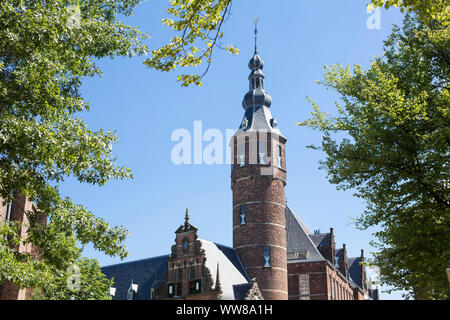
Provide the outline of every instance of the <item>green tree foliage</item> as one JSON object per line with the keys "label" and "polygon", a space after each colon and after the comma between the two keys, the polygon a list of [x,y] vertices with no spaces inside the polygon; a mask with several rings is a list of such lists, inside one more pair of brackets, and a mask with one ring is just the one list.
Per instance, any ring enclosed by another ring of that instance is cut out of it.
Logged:
{"label": "green tree foliage", "polygon": [[[106,288],[99,274],[98,265],[81,259],[81,249],[88,243],[106,254],[123,258],[128,254],[124,241],[128,232],[122,227],[112,227],[104,220],[96,217],[81,205],[74,204],[69,198],[61,198],[57,185],[69,176],[82,182],[101,186],[109,180],[133,177],[128,169],[116,164],[111,145],[117,142],[117,136],[112,132],[101,130],[91,131],[77,114],[90,108],[81,95],[80,88],[83,78],[102,74],[94,62],[104,57],[144,55],[149,49],[141,42],[149,36],[133,27],[123,24],[118,17],[131,15],[140,0],[2,0],[0,4],[0,195],[5,203],[12,201],[14,194],[21,194],[36,202],[40,211],[48,215],[48,226],[42,227],[32,212],[27,213],[30,222],[28,239],[21,238],[19,225],[12,222],[0,224],[0,282],[11,281],[21,287],[50,288],[41,292],[48,298],[68,298],[63,285],[69,266],[78,261],[93,277],[92,282],[100,285],[93,289],[96,298],[102,297],[100,291]],[[221,27],[229,12],[231,0],[204,1],[170,0],[169,14],[177,21],[165,18],[162,22],[181,34],[165,46],[152,52],[154,56],[144,62],[150,67],[164,71],[173,70],[176,66],[195,67],[206,59],[209,68],[214,47],[220,47]],[[21,243],[33,243],[41,248],[41,261],[36,261],[30,255],[18,252],[14,247]],[[184,86],[193,83],[200,85],[201,76],[191,74],[178,77]],[[233,46],[225,46],[229,52],[238,53]],[[82,295],[77,298],[90,298]]]}
{"label": "green tree foliage", "polygon": [[392,6],[400,8],[402,12],[408,11],[416,13],[419,19],[424,22],[428,23],[433,20],[437,20],[445,26],[449,25],[450,15],[449,17],[450,4],[448,0],[372,0],[371,3],[378,7],[383,7],[387,9]]}
{"label": "green tree foliage", "polygon": [[[125,257],[127,252],[124,242],[128,232],[122,227],[112,227],[104,220],[96,217],[85,208],[60,195],[57,185],[69,176],[89,184],[102,185],[110,179],[121,179],[131,177],[129,169],[116,165],[111,146],[118,140],[114,133],[102,130],[91,131],[77,113],[90,109],[79,92],[83,78],[102,74],[94,62],[99,58],[106,57],[143,55],[149,50],[140,42],[147,36],[135,28],[125,25],[117,19],[119,15],[130,15],[138,0],[94,1],[38,0],[2,0],[0,4],[0,195],[6,203],[12,200],[15,193],[26,196],[37,203],[38,209],[48,216],[48,228],[42,228],[33,213],[27,213],[30,221],[28,240],[21,238],[16,224],[12,223],[0,224],[0,282],[11,281],[22,287],[50,287],[62,278],[68,266],[77,261],[81,261],[87,270],[93,271],[99,267],[80,258],[80,248],[89,243],[97,249],[109,255]],[[36,261],[26,254],[20,253],[9,245],[16,245],[21,242],[38,244],[42,250],[42,261]]]}
{"label": "green tree foliage", "polygon": [[233,54],[238,54],[238,49],[231,45],[222,46],[219,41],[223,36],[221,29],[223,23],[227,18],[230,12],[232,0],[170,0],[171,6],[168,8],[168,12],[173,19],[166,18],[161,22],[175,31],[176,35],[171,39],[169,43],[158,49],[152,50],[152,57],[146,60],[145,64],[153,68],[164,71],[170,71],[176,68],[177,66],[187,68],[196,67],[205,61],[207,66],[201,75],[195,73],[189,74],[182,74],[177,77],[184,87],[192,84],[201,85],[201,79],[207,72],[212,61],[213,50],[217,47],[222,48]]}
{"label": "green tree foliage", "polygon": [[[379,231],[374,234],[378,240],[372,244],[378,249],[373,262],[380,268],[382,283],[392,286],[396,290],[408,290],[408,296],[424,299],[448,299],[450,293],[445,268],[450,261],[448,242],[450,231],[449,193],[450,173],[449,167],[450,145],[450,95],[449,91],[450,57],[449,29],[443,21],[434,19],[428,23],[422,22],[423,12],[419,11],[418,15],[408,14],[402,29],[395,27],[392,34],[385,43],[384,55],[372,61],[369,70],[365,71],[358,65],[352,69],[338,65],[328,68],[322,84],[340,94],[341,102],[337,102],[337,116],[326,115],[311,99],[314,109],[312,118],[300,124],[308,126],[323,132],[322,148],[310,147],[324,150],[327,156],[321,163],[321,168],[327,171],[330,182],[337,185],[338,189],[357,189],[356,195],[367,202],[367,208],[357,221],[357,226],[363,229],[376,226]],[[386,1],[390,4],[407,3],[413,10],[428,1],[408,1]]]}
{"label": "green tree foliage", "polygon": [[96,259],[79,258],[69,269],[69,273],[60,273],[55,269],[56,278],[48,286],[39,290],[36,290],[32,297],[33,300],[111,300],[110,296],[108,295],[109,289],[113,284],[113,280],[107,279],[105,275],[101,273],[99,264]]}

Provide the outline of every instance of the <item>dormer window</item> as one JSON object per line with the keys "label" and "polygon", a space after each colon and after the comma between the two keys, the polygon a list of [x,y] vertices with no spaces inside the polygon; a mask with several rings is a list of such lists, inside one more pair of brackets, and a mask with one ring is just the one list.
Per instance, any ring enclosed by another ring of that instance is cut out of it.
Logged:
{"label": "dormer window", "polygon": [[247,118],[244,117],[243,121],[242,119],[241,127],[244,131],[245,130],[248,128],[248,122]]}
{"label": "dormer window", "polygon": [[110,297],[114,297],[116,292],[116,288],[112,287],[110,287],[109,290],[109,295]]}
{"label": "dormer window", "polygon": [[276,120],[273,118],[270,120],[270,123],[272,127],[272,128],[277,129],[278,125]]}
{"label": "dormer window", "polygon": [[128,290],[127,295],[127,300],[133,300],[134,296],[137,294],[138,286],[137,284],[131,283],[131,284]]}

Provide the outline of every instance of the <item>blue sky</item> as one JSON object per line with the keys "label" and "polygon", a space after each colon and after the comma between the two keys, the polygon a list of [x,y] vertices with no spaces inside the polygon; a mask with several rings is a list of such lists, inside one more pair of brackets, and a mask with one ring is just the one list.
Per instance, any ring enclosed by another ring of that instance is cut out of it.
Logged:
{"label": "blue sky", "polygon": [[[320,145],[321,134],[295,124],[308,118],[313,108],[305,97],[310,96],[324,111],[335,114],[336,93],[314,83],[322,78],[325,65],[339,64],[348,65],[358,64],[367,69],[373,56],[382,55],[382,42],[390,33],[393,23],[401,24],[402,16],[396,9],[381,10],[381,30],[370,30],[365,26],[368,17],[365,0],[281,0],[234,0],[231,15],[224,27],[224,44],[232,43],[241,50],[236,57],[220,50],[215,50],[213,63],[203,82],[203,87],[182,88],[176,80],[177,73],[162,73],[143,66],[144,57],[104,59],[98,63],[104,73],[101,77],[89,78],[84,81],[82,91],[85,99],[91,101],[92,110],[81,115],[92,129],[102,128],[116,131],[120,139],[114,150],[118,163],[132,169],[134,180],[112,181],[101,187],[80,184],[69,179],[63,184],[62,192],[112,224],[125,226],[131,234],[126,243],[130,252],[128,261],[169,253],[175,237],[174,232],[184,219],[185,209],[189,208],[192,223],[197,227],[201,238],[231,246],[232,238],[230,165],[174,165],[171,160],[171,151],[175,144],[170,138],[173,131],[182,127],[193,133],[194,120],[203,121],[203,130],[214,128],[223,131],[237,128],[243,115],[242,99],[248,88],[248,62],[253,52],[253,20],[259,16],[258,49],[264,61],[265,87],[273,100],[271,108],[281,130],[288,140],[286,150],[288,173],[286,191],[289,206],[301,217],[310,228],[327,232],[333,226],[338,247],[346,243],[349,256],[358,256],[362,247],[369,256],[371,231],[358,231],[351,221],[364,211],[364,203],[353,195],[353,191],[339,191],[327,181],[326,172],[318,170],[318,161],[325,158],[323,153],[305,148],[311,144]],[[152,50],[167,42],[172,34],[160,22],[167,14],[168,0],[145,1],[138,6],[133,16],[126,18],[125,22],[137,27],[153,36],[146,42]],[[120,263],[119,259],[106,256],[88,247],[84,254],[99,260],[101,265]],[[382,294],[382,298],[399,299],[400,294]]]}

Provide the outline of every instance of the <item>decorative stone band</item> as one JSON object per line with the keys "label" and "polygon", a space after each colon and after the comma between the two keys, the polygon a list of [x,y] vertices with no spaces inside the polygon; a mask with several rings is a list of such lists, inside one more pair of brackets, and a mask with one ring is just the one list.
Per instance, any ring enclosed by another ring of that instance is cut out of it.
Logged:
{"label": "decorative stone band", "polygon": [[272,204],[280,206],[285,209],[285,204],[277,203],[279,202],[265,201],[252,201],[248,202],[245,202],[239,203],[233,206],[233,209],[242,205],[255,204]]}
{"label": "decorative stone band", "polygon": [[260,289],[260,291],[265,291],[278,292],[286,294],[288,294],[288,292],[286,291],[274,289]]}
{"label": "decorative stone band", "polygon": [[245,269],[273,269],[280,270],[287,273],[287,269],[278,267],[274,267],[272,266],[269,268],[261,266],[246,266]]}
{"label": "decorative stone band", "polygon": [[[232,181],[232,184],[234,184],[241,181],[253,178],[269,176],[267,175],[263,175],[259,174],[261,175],[251,175],[239,178]],[[280,178],[276,176],[271,176],[271,179],[276,180],[278,180],[282,181],[285,186],[286,182],[285,179]],[[285,171],[284,169],[283,171]]]}
{"label": "decorative stone band", "polygon": [[234,247],[234,249],[239,249],[247,247],[262,246],[267,246],[274,247],[285,250],[286,251],[287,251],[286,247],[278,246],[280,245],[268,244],[248,244],[250,245],[246,245],[238,246]]}
{"label": "decorative stone band", "polygon": [[233,230],[238,228],[240,227],[245,228],[245,226],[252,225],[272,225],[283,228],[284,230],[286,227],[280,224],[272,223],[247,223],[244,225],[237,225],[233,227]]}

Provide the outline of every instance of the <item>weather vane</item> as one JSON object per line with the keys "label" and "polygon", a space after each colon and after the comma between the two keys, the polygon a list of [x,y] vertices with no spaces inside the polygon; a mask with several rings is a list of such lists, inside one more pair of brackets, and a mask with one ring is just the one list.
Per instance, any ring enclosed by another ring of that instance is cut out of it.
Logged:
{"label": "weather vane", "polygon": [[255,36],[255,55],[257,52],[257,26],[259,19],[258,17],[254,22],[255,26],[255,32],[254,30]]}

